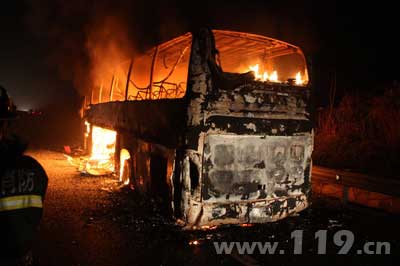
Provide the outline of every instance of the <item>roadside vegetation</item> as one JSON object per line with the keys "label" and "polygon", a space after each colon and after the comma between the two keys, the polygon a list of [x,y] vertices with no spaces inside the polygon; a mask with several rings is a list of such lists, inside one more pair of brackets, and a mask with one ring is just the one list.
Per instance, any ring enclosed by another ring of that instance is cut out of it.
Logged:
{"label": "roadside vegetation", "polygon": [[393,88],[386,89],[382,95],[372,96],[358,95],[354,93],[350,94],[346,94],[336,106],[332,105],[326,108],[319,110],[316,119],[315,142],[315,148],[313,156],[314,164],[339,169],[345,169],[373,175],[394,177],[399,178],[398,171],[400,163],[400,85]]}

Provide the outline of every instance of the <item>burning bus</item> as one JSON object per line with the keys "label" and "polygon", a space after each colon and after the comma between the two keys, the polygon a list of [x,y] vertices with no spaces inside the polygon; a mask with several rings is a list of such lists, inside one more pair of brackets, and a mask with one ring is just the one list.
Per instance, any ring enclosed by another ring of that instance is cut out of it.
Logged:
{"label": "burning bus", "polygon": [[183,220],[188,228],[195,228],[226,224],[264,223],[278,220],[303,210],[309,205],[313,135],[310,106],[310,86],[307,62],[300,48],[282,41],[257,35],[231,31],[202,29],[196,32],[189,33],[159,45],[137,57],[112,68],[108,77],[87,95],[84,107],[83,118],[85,125],[85,143],[90,156],[87,166],[91,171],[112,172],[123,182],[138,191],[162,198],[175,218]]}

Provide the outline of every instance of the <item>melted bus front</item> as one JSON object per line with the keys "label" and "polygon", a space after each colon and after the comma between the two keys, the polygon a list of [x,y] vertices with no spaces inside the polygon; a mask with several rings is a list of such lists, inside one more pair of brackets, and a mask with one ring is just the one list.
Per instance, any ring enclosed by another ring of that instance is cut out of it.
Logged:
{"label": "melted bus front", "polygon": [[[200,176],[194,186],[190,185],[190,193],[186,192],[187,202],[184,214],[189,225],[206,226],[230,223],[260,223],[274,221],[305,209],[309,203],[311,163],[311,155],[313,147],[313,136],[309,108],[309,90],[307,66],[300,48],[276,40],[249,34],[223,31],[213,31],[213,36],[208,37],[204,33],[202,41],[194,42],[192,53],[191,91],[195,92],[190,102],[188,113],[192,114],[189,126],[188,142],[192,149],[187,152],[189,168],[193,170],[187,180],[188,184],[194,180],[191,175]],[[208,60],[201,60],[201,52],[215,45],[216,50],[209,49]],[[194,57],[199,55],[199,61]],[[190,167],[191,163],[197,167]],[[198,137],[198,141],[192,141]]]}

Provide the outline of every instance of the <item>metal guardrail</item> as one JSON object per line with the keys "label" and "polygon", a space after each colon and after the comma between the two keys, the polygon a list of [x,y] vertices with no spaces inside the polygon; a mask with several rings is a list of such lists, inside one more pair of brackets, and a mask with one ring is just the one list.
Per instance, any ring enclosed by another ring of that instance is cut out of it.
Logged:
{"label": "metal guardrail", "polygon": [[356,173],[340,170],[331,169],[317,166],[313,166],[312,173],[312,182],[334,184],[340,185],[344,187],[352,187],[362,189],[367,191],[380,193],[386,195],[400,197],[400,180],[392,179],[381,177],[376,177],[363,174]]}

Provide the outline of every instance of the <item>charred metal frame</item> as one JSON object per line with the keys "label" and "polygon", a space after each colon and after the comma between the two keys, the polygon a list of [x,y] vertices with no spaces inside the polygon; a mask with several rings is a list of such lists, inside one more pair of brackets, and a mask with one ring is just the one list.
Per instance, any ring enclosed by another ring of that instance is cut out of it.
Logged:
{"label": "charred metal frame", "polygon": [[[223,72],[216,59],[217,55],[213,32],[207,28],[193,33],[189,67],[188,82],[185,97],[178,99],[169,99],[111,102],[92,105],[84,112],[84,119],[93,125],[116,130],[117,134],[116,166],[119,170],[119,154],[121,149],[129,150],[131,158],[129,162],[131,185],[139,191],[161,196],[175,217],[183,220],[188,228],[234,223],[262,223],[278,220],[305,209],[309,204],[311,173],[311,155],[313,147],[313,133],[310,115],[310,83],[302,88],[289,83],[285,84],[255,81],[252,73],[240,74]],[[238,36],[245,33],[224,32]],[[300,49],[289,44],[288,49]]]}

